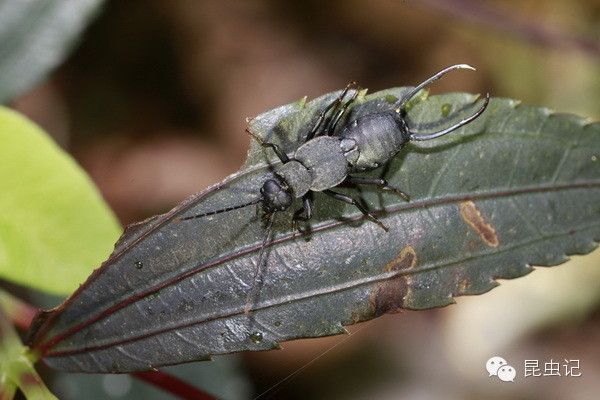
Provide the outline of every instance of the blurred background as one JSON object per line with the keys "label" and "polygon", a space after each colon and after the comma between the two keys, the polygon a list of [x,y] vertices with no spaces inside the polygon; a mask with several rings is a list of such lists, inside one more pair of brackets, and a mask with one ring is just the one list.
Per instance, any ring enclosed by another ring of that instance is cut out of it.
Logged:
{"label": "blurred background", "polygon": [[[443,67],[460,62],[477,66],[478,72],[453,74],[433,87],[432,92],[457,91],[489,93],[497,97],[509,97],[598,120],[600,116],[600,3],[596,0],[532,0],[510,1],[430,0],[262,1],[131,0],[106,2],[66,61],[42,83],[9,104],[38,123],[86,169],[124,225],[169,209],[187,197],[239,169],[250,141],[244,132],[246,118],[305,96],[311,98],[343,87],[352,79],[373,91],[390,87],[416,84]],[[551,269],[540,269],[525,278],[507,282],[484,296],[457,299],[459,304],[437,310],[390,315],[350,328],[351,336],[289,342],[279,351],[218,357],[216,362],[194,364],[173,370],[190,381],[229,399],[252,398],[272,388],[263,398],[314,399],[480,399],[592,399],[600,394],[600,252],[591,255]],[[168,398],[163,393],[147,391],[128,377],[77,377],[55,373],[50,387],[63,398]],[[523,377],[524,360],[538,360],[541,366],[551,359],[564,365],[564,360],[580,360],[581,377]],[[518,370],[515,383],[504,383],[488,377],[484,362],[499,354]]]}

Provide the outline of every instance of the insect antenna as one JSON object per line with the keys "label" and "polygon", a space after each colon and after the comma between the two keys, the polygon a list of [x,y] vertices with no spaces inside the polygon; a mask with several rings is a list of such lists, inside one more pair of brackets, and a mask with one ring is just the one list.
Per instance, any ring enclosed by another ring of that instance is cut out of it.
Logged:
{"label": "insect antenna", "polygon": [[258,198],[247,203],[242,204],[225,208],[212,211],[208,212],[184,217],[180,217],[179,220],[188,220],[200,218],[209,216],[239,209],[260,203],[262,200],[262,198]]}
{"label": "insect antenna", "polygon": [[419,141],[423,141],[433,139],[447,134],[469,123],[474,120],[478,117],[484,112],[488,105],[490,97],[488,92],[487,93],[483,104],[475,113],[470,116],[463,119],[457,123],[445,129],[440,131],[427,134],[418,134],[415,132],[408,130],[409,136],[411,140]]}
{"label": "insect antenna", "polygon": [[265,235],[259,251],[258,259],[254,275],[252,280],[252,284],[246,298],[246,302],[244,308],[244,313],[248,314],[255,302],[257,294],[262,282],[262,270],[265,260],[267,245],[270,241],[273,230],[274,214],[273,212],[267,216],[268,220]]}

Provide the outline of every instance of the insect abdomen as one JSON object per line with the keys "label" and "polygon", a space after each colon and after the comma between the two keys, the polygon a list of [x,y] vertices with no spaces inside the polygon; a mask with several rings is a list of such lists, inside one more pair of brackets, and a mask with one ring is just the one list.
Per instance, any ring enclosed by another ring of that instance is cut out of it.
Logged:
{"label": "insect abdomen", "polygon": [[368,170],[376,168],[388,162],[402,147],[407,140],[402,127],[398,122],[400,118],[396,118],[392,111],[388,113],[382,113],[366,115],[349,124],[341,133],[342,139],[351,139],[356,142],[358,153],[358,157],[349,161],[353,167],[358,170]]}

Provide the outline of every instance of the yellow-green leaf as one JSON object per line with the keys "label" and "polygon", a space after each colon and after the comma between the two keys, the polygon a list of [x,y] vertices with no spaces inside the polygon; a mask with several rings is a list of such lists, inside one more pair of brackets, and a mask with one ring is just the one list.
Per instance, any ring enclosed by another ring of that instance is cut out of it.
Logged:
{"label": "yellow-green leaf", "polygon": [[63,151],[38,127],[14,111],[4,108],[0,108],[0,218],[0,277],[24,285],[59,295],[71,293],[109,253],[120,230],[114,216],[101,197],[91,180],[69,155]]}

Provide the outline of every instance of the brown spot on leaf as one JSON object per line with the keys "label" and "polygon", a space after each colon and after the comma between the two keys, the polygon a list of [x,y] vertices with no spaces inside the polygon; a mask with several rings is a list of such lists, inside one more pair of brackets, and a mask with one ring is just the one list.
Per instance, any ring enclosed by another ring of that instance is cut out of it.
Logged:
{"label": "brown spot on leaf", "polygon": [[[387,280],[379,283],[372,292],[370,300],[376,317],[385,313],[392,313],[399,312],[403,307],[404,300],[409,288],[409,282],[407,276],[399,275]],[[413,268],[417,262],[417,256],[415,250],[410,246],[405,246],[397,256],[385,266],[384,271],[386,272],[407,270]]]}
{"label": "brown spot on leaf", "polygon": [[497,247],[499,244],[499,240],[495,230],[492,225],[486,222],[481,213],[477,208],[474,202],[470,201],[464,201],[459,204],[459,208],[462,219],[475,231],[485,244],[491,247]]}

